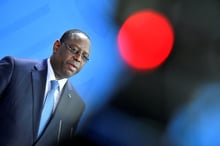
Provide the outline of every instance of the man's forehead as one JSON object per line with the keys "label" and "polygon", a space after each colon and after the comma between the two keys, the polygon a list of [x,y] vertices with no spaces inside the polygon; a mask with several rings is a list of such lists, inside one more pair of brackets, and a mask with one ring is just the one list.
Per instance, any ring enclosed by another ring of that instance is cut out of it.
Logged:
{"label": "man's forehead", "polygon": [[83,33],[78,32],[76,33],[72,33],[68,42],[69,42],[69,45],[75,45],[80,48],[83,49],[87,50],[88,48],[88,52],[89,51],[91,43],[89,38],[88,37],[88,36]]}
{"label": "man's forehead", "polygon": [[81,39],[88,39],[88,38],[85,34],[77,32],[78,33],[73,33],[71,34],[71,38],[69,39],[78,39],[76,40]]}

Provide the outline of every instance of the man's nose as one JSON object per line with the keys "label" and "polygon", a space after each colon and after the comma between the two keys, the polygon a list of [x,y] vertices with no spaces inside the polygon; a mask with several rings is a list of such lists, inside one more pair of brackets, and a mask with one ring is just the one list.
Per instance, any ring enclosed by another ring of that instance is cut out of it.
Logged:
{"label": "man's nose", "polygon": [[82,52],[77,52],[79,53],[74,54],[74,57],[76,60],[81,62],[82,60]]}

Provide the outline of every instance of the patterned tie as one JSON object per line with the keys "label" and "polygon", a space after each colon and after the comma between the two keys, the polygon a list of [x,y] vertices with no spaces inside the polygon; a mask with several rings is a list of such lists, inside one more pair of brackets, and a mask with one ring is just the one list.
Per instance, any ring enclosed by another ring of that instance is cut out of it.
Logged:
{"label": "patterned tie", "polygon": [[43,106],[43,110],[42,110],[40,123],[38,131],[38,136],[40,135],[48,121],[50,116],[51,116],[53,110],[54,100],[54,94],[56,90],[58,87],[58,82],[56,80],[52,80],[51,83],[51,90],[49,90],[46,97],[45,102]]}

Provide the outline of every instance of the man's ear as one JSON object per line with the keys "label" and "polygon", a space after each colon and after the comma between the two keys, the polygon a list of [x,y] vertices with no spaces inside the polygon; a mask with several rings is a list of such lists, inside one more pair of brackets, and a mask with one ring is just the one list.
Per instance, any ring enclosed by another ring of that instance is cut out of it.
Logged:
{"label": "man's ear", "polygon": [[53,48],[53,53],[56,53],[61,45],[61,42],[58,40],[57,39],[54,43]]}

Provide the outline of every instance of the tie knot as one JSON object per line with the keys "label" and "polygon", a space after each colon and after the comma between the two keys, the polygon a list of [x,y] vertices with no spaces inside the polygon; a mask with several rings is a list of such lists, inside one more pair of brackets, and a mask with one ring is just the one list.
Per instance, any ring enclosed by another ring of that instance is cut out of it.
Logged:
{"label": "tie knot", "polygon": [[56,80],[51,80],[51,90],[56,90],[58,87],[58,81]]}

